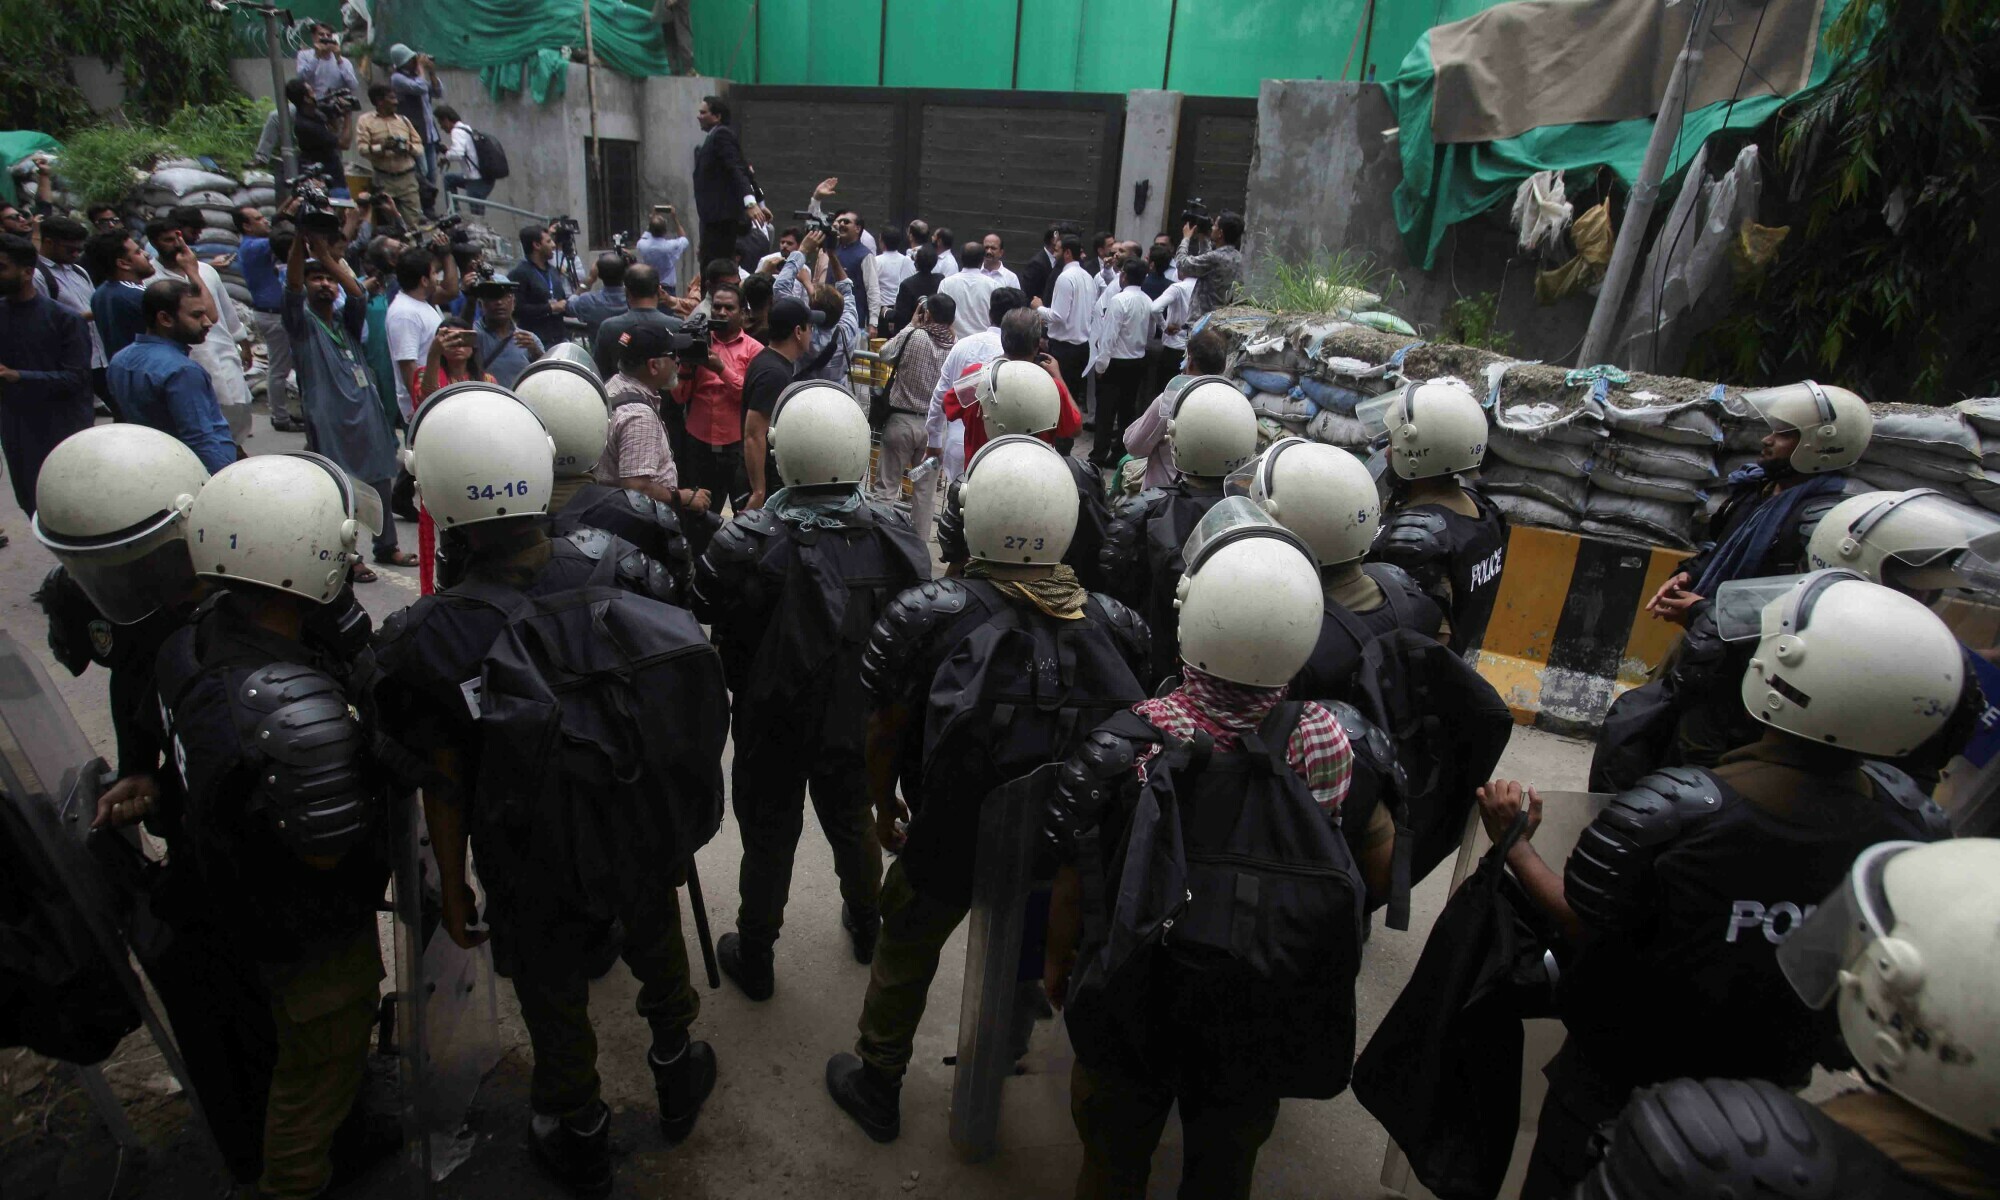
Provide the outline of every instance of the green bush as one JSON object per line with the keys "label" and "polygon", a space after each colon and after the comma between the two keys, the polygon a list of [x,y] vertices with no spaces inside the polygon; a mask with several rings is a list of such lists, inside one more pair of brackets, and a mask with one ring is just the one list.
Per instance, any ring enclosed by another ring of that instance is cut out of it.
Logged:
{"label": "green bush", "polygon": [[[1318,250],[1301,262],[1266,252],[1244,293],[1243,303],[1278,313],[1319,313],[1373,306],[1385,301],[1400,284],[1394,274],[1365,252],[1344,249],[1336,254]],[[1362,293],[1375,297],[1375,302],[1361,305]]]}
{"label": "green bush", "polygon": [[184,107],[163,124],[103,124],[77,132],[66,143],[57,172],[71,193],[85,203],[122,203],[140,180],[133,171],[144,173],[160,158],[208,156],[227,172],[239,173],[252,157],[265,117],[271,110],[270,102],[237,96],[212,105]]}

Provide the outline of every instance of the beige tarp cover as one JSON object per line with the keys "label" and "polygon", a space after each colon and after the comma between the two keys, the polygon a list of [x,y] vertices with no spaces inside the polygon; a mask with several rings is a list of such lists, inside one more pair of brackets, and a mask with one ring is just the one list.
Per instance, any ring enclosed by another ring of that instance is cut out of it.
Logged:
{"label": "beige tarp cover", "polygon": [[[1479,143],[1513,137],[1539,127],[1653,116],[1675,59],[1689,32],[1695,0],[1683,0],[1669,8],[1664,0],[1516,0],[1430,31],[1435,81],[1432,136],[1435,143]],[[1690,111],[1733,97],[1741,78],[1741,96],[1791,94],[1806,85],[1825,0],[1709,0],[1725,6],[1718,15],[1689,104]]]}

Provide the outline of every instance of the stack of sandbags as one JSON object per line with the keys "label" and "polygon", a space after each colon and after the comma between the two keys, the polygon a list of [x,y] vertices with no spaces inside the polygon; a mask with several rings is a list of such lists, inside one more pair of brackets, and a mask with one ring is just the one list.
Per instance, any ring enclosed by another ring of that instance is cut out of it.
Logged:
{"label": "stack of sandbags", "polygon": [[49,197],[39,195],[38,169],[32,154],[8,165],[8,170],[23,201],[29,203],[47,199],[60,211],[81,211],[81,198],[68,190],[60,174],[58,154],[44,150],[42,154],[50,160],[52,193]]}

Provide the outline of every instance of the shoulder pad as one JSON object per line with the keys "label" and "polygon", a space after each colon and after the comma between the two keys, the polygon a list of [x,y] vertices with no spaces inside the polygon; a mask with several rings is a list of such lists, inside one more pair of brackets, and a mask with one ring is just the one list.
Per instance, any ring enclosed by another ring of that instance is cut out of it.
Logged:
{"label": "shoulder pad", "polygon": [[1104,813],[1122,788],[1137,782],[1134,767],[1139,745],[1111,729],[1100,727],[1089,733],[1080,747],[1059,769],[1055,788],[1050,792],[1044,820],[1044,850],[1058,862],[1069,863],[1078,859],[1077,841],[1101,825]]}
{"label": "shoulder pad", "polygon": [[616,582],[625,590],[663,603],[679,606],[682,602],[681,588],[667,566],[640,550],[631,547],[616,563]]}
{"label": "shoulder pad", "polygon": [[588,526],[579,526],[566,534],[560,539],[569,542],[574,548],[592,561],[600,560],[612,544],[612,535],[602,530]]}
{"label": "shoulder pad", "polygon": [[108,659],[114,632],[80,587],[60,564],[50,570],[31,597],[42,609],[48,621],[47,641],[51,654],[73,675],[80,675],[93,660],[103,663]]}
{"label": "shoulder pad", "polygon": [[935,538],[941,561],[947,564],[963,563],[969,560],[969,550],[965,541],[963,512],[959,489],[960,481],[954,481],[947,487],[943,504],[939,508],[935,525]]}
{"label": "shoulder pad", "polygon": [[1444,515],[1431,509],[1404,509],[1393,513],[1384,521],[1369,557],[1373,560],[1401,567],[1427,595],[1448,584],[1450,545],[1448,527]]}
{"label": "shoulder pad", "polygon": [[1151,651],[1151,632],[1145,619],[1131,607],[1106,593],[1091,593],[1090,599],[1095,602],[1102,625],[1111,635],[1136,673],[1143,673],[1144,666],[1149,663]]}
{"label": "shoulder pad", "polygon": [[1764,1080],[1677,1080],[1637,1091],[1613,1129],[1602,1159],[1574,1194],[1577,1200],[1672,1200],[1696,1196],[1830,1197],[1869,1191],[1847,1189],[1855,1180],[1844,1171],[1836,1126],[1805,1101]]}
{"label": "shoulder pad", "polygon": [[911,512],[907,507],[870,496],[865,496],[862,510],[869,514],[877,524],[891,528],[908,530],[914,528]]}
{"label": "shoulder pad", "polygon": [[736,514],[719,529],[705,553],[718,563],[750,561],[758,556],[767,541],[783,532],[783,524],[776,515],[765,509],[756,509]]}
{"label": "shoulder pad", "polygon": [[1435,547],[1441,553],[1448,535],[1448,525],[1444,514],[1427,507],[1398,509],[1384,518],[1378,537],[1378,546],[1394,542],[1412,546]]}
{"label": "shoulder pad", "polygon": [[906,678],[910,666],[939,630],[957,620],[974,602],[973,592],[961,580],[940,577],[908,587],[892,598],[873,627],[861,661],[863,686],[873,695],[884,700],[892,699],[917,682]]}
{"label": "shoulder pad", "polygon": [[1393,772],[1396,764],[1395,747],[1384,730],[1368,719],[1353,705],[1344,701],[1322,701],[1315,701],[1339,723],[1357,757],[1362,759],[1379,772],[1386,774]]}
{"label": "shoulder pad", "polygon": [[1169,494],[1165,489],[1149,488],[1131,496],[1123,498],[1113,505],[1113,520],[1124,519],[1142,521],[1169,498]]}
{"label": "shoulder pad", "polygon": [[1565,867],[1566,897],[1578,917],[1602,931],[1625,928],[1642,915],[1649,897],[1652,860],[1692,821],[1722,811],[1726,796],[1715,777],[1698,768],[1679,767],[1648,774],[1631,789],[1619,795],[1583,832]]}
{"label": "shoulder pad", "polygon": [[1413,577],[1402,567],[1393,563],[1370,561],[1363,564],[1363,572],[1376,582],[1379,587],[1399,586],[1410,592],[1417,592],[1421,591]]}
{"label": "shoulder pad", "polygon": [[663,528],[679,533],[682,527],[678,514],[670,505],[635,489],[621,489],[621,495],[633,510]]}
{"label": "shoulder pad", "polygon": [[1929,840],[1940,840],[1952,836],[1949,820],[1943,809],[1930,798],[1910,775],[1886,763],[1872,760],[1862,762],[1861,770],[1874,786],[1878,794],[1908,813],[1911,818],[1922,825]]}
{"label": "shoulder pad", "polygon": [[376,796],[370,780],[366,737],[361,723],[337,680],[309,666],[275,662],[248,672],[236,689],[237,722],[248,749],[261,758],[252,810],[260,810],[280,840],[300,856],[340,856],[363,839],[377,816]]}

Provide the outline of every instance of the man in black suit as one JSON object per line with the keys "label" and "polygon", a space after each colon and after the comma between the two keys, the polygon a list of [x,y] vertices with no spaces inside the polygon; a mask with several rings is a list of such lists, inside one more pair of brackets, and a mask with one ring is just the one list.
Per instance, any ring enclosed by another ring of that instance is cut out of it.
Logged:
{"label": "man in black suit", "polygon": [[892,337],[912,321],[917,304],[925,298],[935,294],[943,278],[936,270],[938,258],[935,250],[928,245],[921,245],[913,256],[915,272],[900,283],[887,334]]}
{"label": "man in black suit", "polygon": [[728,124],[729,106],[718,96],[705,96],[697,111],[698,122],[707,135],[695,151],[694,187],[700,228],[699,261],[705,265],[719,258],[735,260],[737,236],[749,224],[748,215],[757,205],[755,186],[735,132]]}
{"label": "man in black suit", "polygon": [[773,239],[774,231],[769,210],[760,204],[750,217],[747,229],[735,239],[735,257],[740,267],[746,271],[755,272],[762,259],[773,251],[774,245]]}
{"label": "man in black suit", "polygon": [[1031,298],[1039,298],[1045,306],[1052,301],[1055,280],[1061,269],[1059,244],[1062,234],[1075,231],[1073,227],[1059,223],[1048,226],[1042,246],[1020,270],[1018,274],[1022,291]]}

